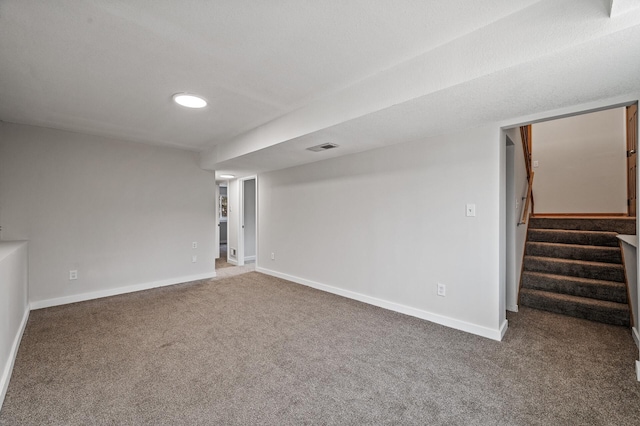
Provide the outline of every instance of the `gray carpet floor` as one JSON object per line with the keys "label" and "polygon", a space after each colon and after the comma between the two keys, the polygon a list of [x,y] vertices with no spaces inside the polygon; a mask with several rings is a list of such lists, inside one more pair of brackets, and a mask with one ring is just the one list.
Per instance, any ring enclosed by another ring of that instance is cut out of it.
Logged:
{"label": "gray carpet floor", "polygon": [[307,424],[526,425],[638,425],[640,421],[640,384],[635,380],[634,361],[638,352],[627,329],[530,309],[509,315],[510,326],[503,342],[497,342],[253,272],[226,278],[180,285],[31,312],[0,418],[0,425],[60,424],[71,425],[110,424],[296,425]]}
{"label": "gray carpet floor", "polygon": [[220,252],[220,257],[216,259],[215,260],[215,268],[216,270],[226,268],[235,266],[232,264],[227,262],[227,256],[226,245],[221,245]]}

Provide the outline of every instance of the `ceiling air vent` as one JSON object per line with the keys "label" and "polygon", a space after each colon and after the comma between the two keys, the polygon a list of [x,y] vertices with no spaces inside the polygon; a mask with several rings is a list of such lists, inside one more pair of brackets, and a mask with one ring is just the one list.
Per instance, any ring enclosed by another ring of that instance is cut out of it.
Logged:
{"label": "ceiling air vent", "polygon": [[307,148],[307,150],[308,150],[315,152],[319,152],[339,147],[337,146],[339,145],[332,143],[324,143],[326,144],[322,144]]}

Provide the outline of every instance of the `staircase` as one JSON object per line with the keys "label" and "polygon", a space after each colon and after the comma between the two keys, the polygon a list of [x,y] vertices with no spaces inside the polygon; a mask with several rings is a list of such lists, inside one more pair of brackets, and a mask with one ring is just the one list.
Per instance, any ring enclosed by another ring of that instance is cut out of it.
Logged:
{"label": "staircase", "polygon": [[530,218],[526,245],[520,293],[520,305],[610,324],[629,326],[630,317],[624,268],[622,262],[622,254],[616,234],[635,234],[635,218],[582,218],[578,217],[546,218]]}

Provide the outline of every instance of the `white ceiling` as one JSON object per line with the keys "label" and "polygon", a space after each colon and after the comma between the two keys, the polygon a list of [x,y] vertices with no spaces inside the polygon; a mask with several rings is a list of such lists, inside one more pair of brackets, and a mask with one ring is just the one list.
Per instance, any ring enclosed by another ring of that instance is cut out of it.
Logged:
{"label": "white ceiling", "polygon": [[[56,1],[0,0],[0,120],[103,135],[126,140],[174,146],[201,151],[203,167],[235,173],[270,170],[428,136],[459,127],[460,120],[469,126],[616,95],[639,89],[640,9],[623,0],[614,17],[609,0],[438,0],[369,0],[185,1],[158,0],[116,1],[62,0]],[[171,103],[171,95],[182,90],[202,94],[211,104],[203,110],[186,110]],[[302,149],[326,141],[337,142],[342,148],[315,155]]]}

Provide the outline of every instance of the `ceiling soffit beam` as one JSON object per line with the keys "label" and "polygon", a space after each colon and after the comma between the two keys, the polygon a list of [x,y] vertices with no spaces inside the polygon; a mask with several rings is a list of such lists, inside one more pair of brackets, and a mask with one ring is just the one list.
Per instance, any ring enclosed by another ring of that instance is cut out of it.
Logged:
{"label": "ceiling soffit beam", "polygon": [[610,0],[609,17],[614,18],[636,9],[640,8],[640,0]]}
{"label": "ceiling soffit beam", "polygon": [[606,8],[597,0],[573,0],[566,2],[547,0],[538,3],[476,31],[360,81],[342,90],[240,135],[201,153],[200,164],[202,168],[212,170],[216,164],[351,120],[424,96],[574,47],[640,24],[640,11],[626,14],[615,20],[608,19]]}

